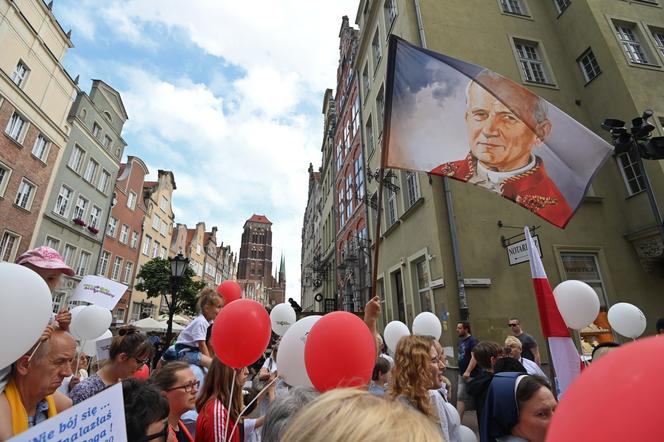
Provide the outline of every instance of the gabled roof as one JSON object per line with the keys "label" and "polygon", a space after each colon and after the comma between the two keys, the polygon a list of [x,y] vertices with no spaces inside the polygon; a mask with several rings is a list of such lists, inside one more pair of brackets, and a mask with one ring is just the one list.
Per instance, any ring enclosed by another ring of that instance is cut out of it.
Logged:
{"label": "gabled roof", "polygon": [[154,187],[158,185],[158,182],[154,181],[145,181],[144,183],[144,187],[146,188],[150,188]]}
{"label": "gabled roof", "polygon": [[113,88],[102,80],[96,79],[92,79],[93,85],[97,85],[107,98],[108,98],[109,102],[118,115],[125,120],[127,120],[128,116],[122,100],[120,94]]}
{"label": "gabled roof", "polygon": [[246,221],[249,222],[257,222],[259,223],[270,224],[271,226],[272,222],[264,215],[258,215],[254,214]]}

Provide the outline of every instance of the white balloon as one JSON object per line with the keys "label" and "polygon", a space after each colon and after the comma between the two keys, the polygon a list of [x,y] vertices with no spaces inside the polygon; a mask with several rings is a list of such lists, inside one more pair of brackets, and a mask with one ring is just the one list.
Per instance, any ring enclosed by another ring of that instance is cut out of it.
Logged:
{"label": "white balloon", "polygon": [[111,330],[106,330],[101,336],[95,339],[88,340],[83,343],[82,350],[87,356],[92,357],[97,355],[97,350],[96,345],[97,341],[113,337]]}
{"label": "white balloon", "polygon": [[271,310],[270,315],[272,329],[277,335],[281,336],[297,321],[295,309],[288,303],[282,303],[277,305]]}
{"label": "white balloon", "polygon": [[459,430],[461,442],[477,442],[477,437],[473,430],[466,426],[462,425],[461,425]]}
{"label": "white balloon", "polygon": [[646,327],[646,318],[642,311],[637,307],[629,303],[616,303],[608,310],[608,321],[612,328],[618,333],[623,336],[634,339],[642,335]]}
{"label": "white balloon", "polygon": [[595,321],[599,313],[600,304],[598,296],[594,289],[585,282],[574,280],[568,280],[561,283],[555,288],[553,292],[557,306],[565,322],[568,327],[576,330],[580,330],[586,327]]}
{"label": "white balloon", "polygon": [[400,321],[392,321],[387,324],[384,330],[384,336],[385,342],[388,347],[388,349],[394,352],[399,341],[402,337],[410,335],[410,331],[407,326],[407,325]]}
{"label": "white balloon", "polygon": [[49,287],[40,275],[28,268],[20,265],[8,263],[0,263],[0,334],[3,338],[3,342],[0,346],[0,369],[10,365],[28,351],[38,340],[47,326],[52,314],[52,299]]}
{"label": "white balloon", "polygon": [[75,318],[78,314],[82,310],[87,306],[84,305],[79,305],[74,307],[70,310],[69,311],[71,315],[71,320],[70,324],[74,322]]}
{"label": "white balloon", "polygon": [[431,336],[438,340],[442,334],[442,326],[440,321],[437,316],[430,312],[423,312],[416,316],[413,322],[413,335],[420,336]]}
{"label": "white balloon", "polygon": [[283,336],[280,342],[277,355],[277,365],[279,374],[284,380],[288,384],[292,386],[304,386],[313,387],[307,372],[304,359],[304,351],[307,335],[313,326],[322,316],[314,315],[302,318],[290,327]]}
{"label": "white balloon", "polygon": [[110,326],[112,321],[112,316],[110,310],[104,308],[96,305],[88,305],[79,311],[76,315],[72,317],[72,321],[70,327],[70,331],[73,336],[80,341],[84,341],[93,340],[100,337]]}

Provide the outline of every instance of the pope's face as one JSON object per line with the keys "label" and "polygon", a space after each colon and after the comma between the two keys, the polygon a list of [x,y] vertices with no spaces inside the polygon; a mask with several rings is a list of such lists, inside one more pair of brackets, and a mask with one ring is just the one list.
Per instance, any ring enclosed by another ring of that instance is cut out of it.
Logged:
{"label": "pope's face", "polygon": [[[509,109],[496,98],[474,82],[469,89],[467,108],[465,116],[467,126],[471,152],[487,169],[501,172],[515,170],[525,166],[530,162],[532,148],[541,142],[537,135]],[[548,121],[542,124],[536,129],[548,129]],[[546,128],[540,126],[546,124]]]}

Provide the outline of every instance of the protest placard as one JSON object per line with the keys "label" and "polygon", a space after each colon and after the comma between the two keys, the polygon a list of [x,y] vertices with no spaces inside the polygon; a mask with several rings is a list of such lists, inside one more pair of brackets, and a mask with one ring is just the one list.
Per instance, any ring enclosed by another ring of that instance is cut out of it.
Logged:
{"label": "protest placard", "polygon": [[122,284],[100,276],[92,275],[87,275],[81,281],[68,301],[83,301],[103,307],[112,310],[120,299],[127,289],[126,285]]}
{"label": "protest placard", "polygon": [[100,361],[106,360],[110,358],[109,352],[110,348],[113,338],[106,338],[95,341],[96,346],[96,350],[97,360]]}
{"label": "protest placard", "polygon": [[119,382],[96,395],[35,426],[13,438],[8,442],[42,442],[53,441],[64,442],[83,441],[106,442],[123,442],[127,441],[124,413],[122,386]]}

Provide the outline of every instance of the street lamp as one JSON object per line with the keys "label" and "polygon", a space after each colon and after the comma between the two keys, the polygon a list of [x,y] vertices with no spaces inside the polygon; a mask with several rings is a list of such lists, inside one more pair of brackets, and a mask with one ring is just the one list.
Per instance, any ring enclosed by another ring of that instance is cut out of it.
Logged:
{"label": "street lamp", "polygon": [[172,334],[172,329],[173,317],[175,313],[175,309],[177,304],[177,293],[179,286],[179,282],[183,276],[184,276],[189,263],[189,259],[185,257],[180,253],[174,257],[170,258],[169,259],[171,274],[171,299],[169,304],[167,297],[164,295],[168,309],[168,316],[166,338],[166,344],[170,346],[170,342]]}
{"label": "street lamp", "polygon": [[181,278],[184,274],[187,268],[189,263],[189,259],[185,257],[180,253],[174,257],[169,259],[171,271],[171,276],[174,278]]}
{"label": "street lamp", "polygon": [[651,133],[656,127],[647,121],[652,117],[653,111],[648,109],[643,112],[642,116],[631,119],[632,126],[629,130],[625,128],[625,122],[617,119],[607,119],[602,123],[601,127],[610,132],[616,155],[624,153],[628,153],[633,156],[639,168],[643,175],[645,189],[654,215],[657,228],[664,244],[664,226],[660,212],[645,168],[642,159],[659,160],[664,159],[664,137],[651,137]]}

